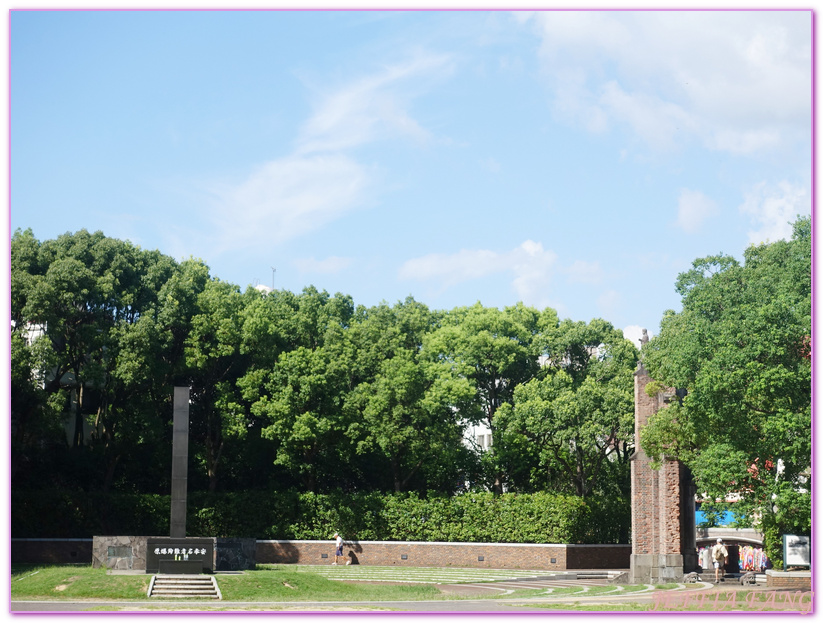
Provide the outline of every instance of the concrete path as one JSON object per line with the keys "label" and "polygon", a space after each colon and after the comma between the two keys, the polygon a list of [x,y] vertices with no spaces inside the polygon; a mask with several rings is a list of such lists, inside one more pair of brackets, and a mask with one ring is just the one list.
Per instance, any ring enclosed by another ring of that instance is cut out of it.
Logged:
{"label": "concrete path", "polygon": [[11,612],[42,612],[46,613],[75,612],[94,610],[110,610],[122,613],[146,613],[159,611],[236,612],[268,612],[272,611],[295,612],[365,611],[450,613],[473,612],[546,612],[546,609],[525,607],[512,603],[495,600],[449,600],[443,601],[345,602],[218,602],[220,603],[189,601],[185,603],[178,602],[142,602],[130,604],[126,602],[114,602],[48,601],[44,602],[30,601],[11,602]]}

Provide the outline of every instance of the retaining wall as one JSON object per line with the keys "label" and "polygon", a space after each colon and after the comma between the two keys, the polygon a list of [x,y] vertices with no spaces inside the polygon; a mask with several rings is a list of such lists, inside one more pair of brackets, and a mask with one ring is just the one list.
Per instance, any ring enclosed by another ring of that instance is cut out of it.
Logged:
{"label": "retaining wall", "polygon": [[[540,569],[555,570],[578,569],[628,569],[632,545],[513,544],[481,543],[351,541],[344,544],[344,560],[355,564],[381,566],[443,567],[512,569]],[[331,564],[334,560],[334,541],[258,540],[256,557],[257,563],[284,564]]]}
{"label": "retaining wall", "polygon": [[785,572],[769,569],[766,571],[767,587],[772,588],[784,588],[802,590],[811,590],[811,571],[797,571]]}
{"label": "retaining wall", "polygon": [[[387,566],[422,566],[480,568],[545,569],[555,570],[576,569],[628,569],[631,545],[500,544],[490,543],[397,542],[353,541],[344,544],[344,559],[357,564]],[[11,562],[18,563],[54,564],[79,563],[105,567],[113,564],[109,551],[119,554],[117,546],[131,546],[133,554],[127,565],[131,569],[145,568],[145,537],[96,537],[98,551],[94,551],[94,539],[11,539]],[[334,561],[334,541],[257,540],[253,559],[258,563],[293,564],[329,564]]]}
{"label": "retaining wall", "polygon": [[33,538],[29,539],[11,539],[11,563],[47,564],[68,564],[75,563],[88,564],[92,562],[93,539],[64,539]]}

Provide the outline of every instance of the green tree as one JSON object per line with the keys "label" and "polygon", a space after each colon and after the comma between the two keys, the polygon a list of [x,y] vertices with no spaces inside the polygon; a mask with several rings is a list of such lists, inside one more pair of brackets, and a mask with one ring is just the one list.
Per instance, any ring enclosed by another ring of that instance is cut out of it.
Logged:
{"label": "green tree", "polygon": [[191,316],[190,325],[184,348],[186,365],[190,375],[192,421],[191,436],[202,451],[198,453],[207,473],[210,491],[217,490],[219,466],[223,455],[225,438],[243,430],[247,421],[246,410],[237,389],[237,380],[244,372],[248,363],[241,351],[242,331],[242,313],[247,300],[235,285],[211,277],[197,297],[195,313]]}
{"label": "green tree", "polygon": [[[744,254],[744,265],[725,255],[695,260],[691,270],[678,276],[677,289],[683,300],[683,311],[665,313],[659,334],[644,347],[643,359],[652,376],[666,385],[687,390],[686,396],[652,418],[641,434],[642,447],[652,457],[673,456],[684,461],[693,471],[699,492],[719,500],[731,492],[741,493],[744,505],[762,514],[764,526],[776,525],[782,531],[802,530],[809,523],[804,504],[793,504],[794,497],[810,490],[811,431],[811,219],[802,217],[794,225],[793,239],[749,247]],[[772,555],[777,552],[774,534],[766,545]]]}
{"label": "green tree", "polygon": [[[516,386],[536,376],[538,370],[537,351],[533,340],[538,331],[541,314],[535,309],[520,304],[500,310],[496,308],[487,308],[478,303],[471,307],[456,308],[444,316],[441,327],[426,340],[424,348],[436,353],[458,373],[470,381],[475,391],[475,398],[472,405],[460,413],[467,422],[482,421],[492,432],[495,446],[483,456],[488,483],[497,493],[501,493],[507,476],[500,461],[502,448],[497,449],[502,440],[495,434],[498,427],[496,416],[501,406],[512,402]],[[557,319],[553,310],[546,310],[548,314]]]}
{"label": "green tree", "polygon": [[13,483],[18,482],[18,474],[36,472],[36,464],[41,455],[40,448],[45,447],[51,448],[65,443],[65,434],[61,420],[61,414],[49,401],[49,397],[42,387],[42,372],[38,369],[37,358],[25,335],[18,331],[12,330],[11,339],[11,363],[10,376],[11,398],[10,410],[11,418],[10,458],[11,478]]}
{"label": "green tree", "polygon": [[524,489],[552,489],[571,492],[583,498],[602,490],[619,495],[628,493],[629,458],[633,447],[634,420],[632,375],[637,359],[637,349],[607,322],[597,319],[587,323],[565,320],[553,326],[547,324],[535,341],[543,347],[544,361],[540,376],[515,388],[513,405],[503,405],[498,414],[499,430],[504,437],[511,471],[519,474]]}
{"label": "green tree", "polygon": [[244,359],[244,367],[236,382],[238,397],[231,407],[233,418],[223,423],[231,433],[224,438],[224,447],[232,458],[224,463],[224,473],[231,481],[230,486],[236,489],[263,488],[287,489],[301,483],[282,463],[273,464],[279,444],[278,438],[270,429],[264,434],[271,424],[267,408],[255,403],[268,401],[270,397],[266,388],[271,379],[272,372],[283,355],[300,347],[309,347],[314,341],[314,336],[308,334],[309,325],[300,319],[301,298],[312,293],[296,294],[282,289],[265,293],[249,287],[245,294],[245,302],[240,313],[239,326],[241,337],[239,349]]}
{"label": "green tree", "polygon": [[[18,383],[12,390],[17,405],[30,404],[34,397],[43,417],[63,419],[68,414],[70,458],[78,464],[86,460],[98,466],[83,477],[107,490],[113,482],[117,465],[140,442],[153,439],[160,433],[156,418],[147,413],[149,403],[144,384],[133,374],[132,349],[142,318],[151,316],[160,286],[175,271],[174,261],[156,252],[146,252],[131,244],[83,230],[40,244],[30,231],[15,233],[12,242],[12,293],[14,330],[22,340],[15,340],[15,364]],[[22,381],[35,375],[38,387],[33,393]],[[21,435],[33,419],[19,419]]]}
{"label": "green tree", "polygon": [[361,309],[349,333],[357,356],[357,385],[347,398],[347,407],[352,413],[349,434],[357,443],[358,454],[386,467],[394,491],[405,491],[416,481],[422,489],[452,489],[469,455],[462,442],[464,424],[459,413],[469,408],[474,392],[468,380],[458,375],[451,364],[423,348],[424,339],[435,329],[437,317],[425,306],[409,298],[391,308],[384,304],[368,310]]}
{"label": "green tree", "polygon": [[266,382],[267,393],[251,407],[255,414],[268,420],[269,424],[263,430],[264,437],[278,442],[274,463],[283,466],[300,478],[306,490],[316,492],[320,484],[331,471],[330,465],[334,463],[334,454],[345,440],[346,423],[342,416],[342,398],[340,390],[340,367],[327,348],[310,349],[300,347],[293,351],[283,354]]}
{"label": "green tree", "polygon": [[239,382],[245,400],[249,401],[251,414],[263,421],[262,436],[276,444],[274,464],[283,467],[300,480],[307,490],[314,491],[339,479],[341,470],[345,470],[351,450],[349,439],[345,435],[348,425],[343,407],[346,391],[350,388],[349,377],[353,365],[342,336],[354,312],[351,298],[340,294],[332,296],[308,287],[298,298],[294,321],[298,346],[278,355],[272,367],[268,369],[262,367],[249,371]]}

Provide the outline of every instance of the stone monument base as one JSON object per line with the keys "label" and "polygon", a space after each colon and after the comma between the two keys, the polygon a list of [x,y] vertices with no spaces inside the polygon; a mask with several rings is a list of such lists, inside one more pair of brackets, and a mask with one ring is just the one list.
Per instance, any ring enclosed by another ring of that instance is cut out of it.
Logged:
{"label": "stone monument base", "polygon": [[629,581],[633,584],[662,584],[682,581],[685,569],[683,555],[677,554],[631,554],[630,559]]}
{"label": "stone monument base", "polygon": [[[256,538],[224,538],[210,537],[177,539],[178,543],[172,543],[173,539],[169,537],[129,536],[94,536],[93,541],[92,562],[93,568],[103,568],[115,570],[142,571],[147,573],[166,572],[158,568],[163,560],[163,569],[168,569],[170,563],[164,561],[187,563],[196,559],[202,562],[197,571],[194,564],[183,564],[177,566],[191,570],[182,573],[197,573],[218,571],[238,571],[254,569],[256,565]],[[195,544],[199,554],[189,553],[189,549],[195,549]],[[148,552],[148,544],[152,541],[152,551]],[[186,541],[186,554],[181,552]],[[199,550],[207,550],[205,555]],[[180,551],[175,554],[175,547]],[[166,552],[161,552],[165,546]]]}

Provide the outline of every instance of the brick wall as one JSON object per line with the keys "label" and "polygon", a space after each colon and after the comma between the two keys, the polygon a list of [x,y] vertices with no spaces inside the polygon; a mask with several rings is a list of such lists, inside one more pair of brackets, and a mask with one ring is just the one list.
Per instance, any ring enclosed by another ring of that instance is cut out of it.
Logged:
{"label": "brick wall", "polygon": [[567,569],[629,569],[629,561],[633,546],[626,544],[616,545],[566,545]]}
{"label": "brick wall", "polygon": [[[386,542],[365,541],[361,542],[347,542],[344,547],[344,560],[350,560],[353,564],[385,566],[484,568],[567,570],[565,569],[625,569],[629,567],[630,545],[505,544],[471,543]],[[257,562],[275,564],[331,564],[334,560],[334,541],[290,541],[257,541]]]}
{"label": "brick wall", "polygon": [[657,472],[660,482],[658,488],[659,499],[658,508],[660,527],[659,531],[660,539],[658,546],[660,554],[681,554],[680,523],[680,501],[681,497],[680,476],[681,464],[676,461],[665,461]]}
{"label": "brick wall", "polygon": [[[422,566],[472,568],[540,569],[552,570],[597,569],[628,569],[631,545],[526,544],[388,542],[347,542],[344,547],[344,558],[356,564],[386,566]],[[55,564],[77,563],[107,566],[103,558],[112,538],[136,546],[137,554],[131,568],[145,567],[145,557],[139,553],[145,549],[145,537],[97,537],[98,552],[93,552],[93,539],[11,539],[11,559],[13,563],[32,563]],[[257,563],[291,564],[330,564],[334,559],[334,541],[311,541],[269,540],[256,542],[255,558]]]}
{"label": "brick wall", "polygon": [[[650,469],[649,460],[638,444],[631,465],[632,532],[634,555],[650,555],[657,554],[657,543],[659,539],[659,503],[659,497],[657,472]],[[635,440],[639,439],[640,430],[648,421],[649,416],[658,410],[658,399],[650,396],[644,390],[651,379],[642,366],[635,374],[634,392],[635,406]]]}
{"label": "brick wall", "polygon": [[[696,566],[694,531],[694,522],[689,515],[694,513],[693,503],[688,496],[693,495],[690,474],[679,461],[664,459],[658,469],[652,468],[650,459],[638,444],[631,460],[631,494],[633,551],[631,555],[630,581],[652,583],[679,580],[684,572]],[[649,418],[675,397],[675,391],[667,388],[653,396],[647,394],[646,387],[652,380],[641,362],[634,375],[635,421],[635,439],[640,440],[640,431],[648,423]]]}
{"label": "brick wall", "polygon": [[811,590],[811,571],[802,571],[784,572],[767,569],[766,574],[768,588],[784,588],[796,590]]}

